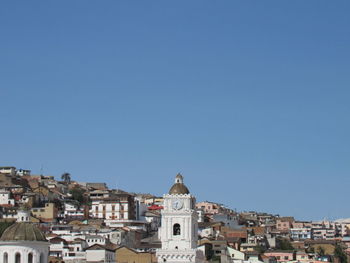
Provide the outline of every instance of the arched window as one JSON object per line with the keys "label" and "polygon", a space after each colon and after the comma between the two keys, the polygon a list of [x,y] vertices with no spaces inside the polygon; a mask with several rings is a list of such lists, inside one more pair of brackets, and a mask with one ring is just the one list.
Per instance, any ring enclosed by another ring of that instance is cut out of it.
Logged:
{"label": "arched window", "polygon": [[20,253],[17,252],[15,255],[15,263],[21,263],[21,257]]}
{"label": "arched window", "polygon": [[6,251],[3,255],[3,261],[4,263],[8,263],[8,254]]}
{"label": "arched window", "polygon": [[180,235],[181,231],[180,228],[180,224],[176,224],[178,223],[174,224],[173,229],[173,235]]}
{"label": "arched window", "polygon": [[42,252],[40,255],[40,263],[45,263],[44,259],[44,255]]}
{"label": "arched window", "polygon": [[28,263],[33,263],[33,255],[34,254],[30,253],[28,255]]}

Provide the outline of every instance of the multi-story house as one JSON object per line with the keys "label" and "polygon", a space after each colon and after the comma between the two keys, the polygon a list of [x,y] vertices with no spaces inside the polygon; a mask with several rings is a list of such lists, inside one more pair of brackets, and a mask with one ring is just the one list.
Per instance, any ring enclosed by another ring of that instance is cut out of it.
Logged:
{"label": "multi-story house", "polygon": [[69,250],[68,246],[68,242],[64,239],[60,237],[55,237],[51,239],[50,238],[49,243],[50,243],[49,256],[58,258],[62,258],[67,254]]}
{"label": "multi-story house", "polygon": [[198,209],[202,209],[207,214],[212,215],[220,213],[226,213],[233,212],[233,211],[225,207],[221,204],[213,203],[214,202],[203,201],[205,202],[200,202],[196,204],[196,208]]}
{"label": "multi-story house", "polygon": [[63,257],[64,262],[69,263],[85,263],[86,258],[86,254],[85,250],[88,246],[86,241],[82,239],[78,238],[77,238],[72,241],[68,242],[68,253],[65,253]]}
{"label": "multi-story house", "polygon": [[105,229],[101,229],[98,231],[98,235],[103,237],[105,240],[119,246],[126,245],[126,239],[127,231],[122,228],[103,228]]}
{"label": "multi-story house", "polygon": [[95,244],[105,245],[107,241],[107,240],[104,236],[100,235],[86,235],[85,237],[86,243],[87,241],[88,246],[91,246]]}
{"label": "multi-story house", "polygon": [[281,217],[276,219],[276,228],[278,231],[285,232],[289,232],[292,227],[294,222],[294,218],[292,217]]}
{"label": "multi-story house", "polygon": [[16,171],[16,175],[21,176],[30,176],[31,172],[31,170],[19,169],[17,170]]}
{"label": "multi-story house", "polygon": [[44,207],[40,207],[32,208],[31,210],[31,214],[32,212],[33,216],[45,222],[55,222],[57,219],[58,211],[54,203],[46,203]]}
{"label": "multi-story house", "polygon": [[157,211],[147,211],[145,214],[144,219],[145,217],[146,222],[148,222],[150,226],[150,230],[153,231],[157,231],[161,223],[161,217],[159,212]]}
{"label": "multi-story house", "polygon": [[311,222],[311,227],[315,229],[327,228],[327,229],[331,228],[335,228],[335,223],[327,220],[322,220],[324,221],[315,221]]}
{"label": "multi-story house", "polygon": [[61,224],[63,225],[52,225],[51,228],[51,233],[58,235],[70,235],[72,233],[73,227],[72,225],[67,225]]}
{"label": "multi-story house", "polygon": [[292,223],[292,228],[310,228],[312,227],[312,223],[307,221],[296,221]]}
{"label": "multi-story house", "polygon": [[312,237],[314,240],[318,240],[322,239],[329,240],[334,239],[336,235],[336,231],[335,229],[327,228],[317,228],[313,229],[312,230]]}
{"label": "multi-story house", "polygon": [[3,206],[13,206],[15,205],[15,201],[11,196],[11,192],[3,189],[1,189],[0,192],[0,205]]}
{"label": "multi-story house", "polygon": [[116,227],[120,226],[124,226],[133,221],[137,220],[136,213],[137,213],[136,208],[135,201],[133,196],[129,194],[118,194],[106,199],[100,200],[93,200],[91,206],[90,213],[91,217],[96,218],[103,219],[107,226],[112,226]]}
{"label": "multi-story house", "polygon": [[102,262],[107,263],[114,263],[116,262],[115,255],[115,250],[102,245],[94,244],[96,245],[91,246],[86,249],[86,263]]}
{"label": "multi-story house", "polygon": [[291,228],[290,231],[290,235],[293,240],[301,240],[310,239],[311,237],[311,228]]}
{"label": "multi-story house", "polygon": [[296,261],[299,262],[310,262],[314,261],[314,255],[315,254],[311,253],[310,254],[304,251],[300,250],[296,252]]}
{"label": "multi-story house", "polygon": [[16,174],[16,167],[12,167],[11,166],[7,167],[0,167],[0,173],[3,174],[9,175],[11,176],[15,176]]}
{"label": "multi-story house", "polygon": [[336,221],[335,223],[335,227],[337,236],[343,237],[348,235],[348,233],[350,222],[342,221]]}
{"label": "multi-story house", "polygon": [[271,214],[263,213],[258,213],[257,215],[257,219],[259,223],[259,225],[264,225],[264,226],[275,222],[275,216]]}
{"label": "multi-story house", "polygon": [[238,218],[235,214],[231,213],[216,213],[218,214],[213,214],[212,218],[213,222],[223,222],[225,226],[235,229],[233,228],[239,228],[238,223]]}
{"label": "multi-story house", "polygon": [[93,190],[89,192],[89,198],[94,201],[95,200],[102,200],[106,199],[110,197],[110,191],[106,189],[104,190]]}
{"label": "multi-story house", "polygon": [[268,257],[274,257],[276,258],[278,262],[289,262],[295,260],[295,256],[296,256],[294,251],[269,251],[264,253],[264,255]]}
{"label": "multi-story house", "polygon": [[84,218],[84,210],[75,202],[65,202],[63,208],[63,215],[62,215],[65,219],[80,220]]}

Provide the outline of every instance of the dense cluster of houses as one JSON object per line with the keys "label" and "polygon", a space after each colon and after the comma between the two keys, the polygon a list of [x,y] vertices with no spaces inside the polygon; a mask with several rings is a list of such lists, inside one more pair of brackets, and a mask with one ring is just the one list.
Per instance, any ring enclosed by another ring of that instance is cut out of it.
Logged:
{"label": "dense cluster of houses", "polygon": [[[24,207],[30,211],[30,221],[38,226],[44,233],[50,244],[49,254],[51,262],[69,262],[73,263],[93,262],[148,263],[156,262],[155,251],[161,246],[157,230],[161,224],[161,212],[163,208],[163,198],[147,194],[128,193],[119,189],[109,189],[105,183],[78,182],[71,180],[70,175],[66,173],[58,181],[52,176],[30,174],[30,170],[17,169],[13,167],[0,167],[0,224],[7,225],[16,220],[18,210]],[[300,262],[304,263],[333,262],[345,263],[350,252],[350,220],[310,222],[296,220],[292,217],[283,217],[266,213],[250,212],[237,212],[220,204],[206,201],[196,203],[198,218],[198,246],[203,249],[207,262],[238,263],[263,262],[269,263],[282,262]]]}

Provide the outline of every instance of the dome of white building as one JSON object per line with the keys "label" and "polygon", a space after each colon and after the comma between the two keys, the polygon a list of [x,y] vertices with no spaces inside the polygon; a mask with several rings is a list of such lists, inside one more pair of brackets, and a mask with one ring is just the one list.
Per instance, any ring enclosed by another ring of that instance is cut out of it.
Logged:
{"label": "dome of white building", "polygon": [[3,233],[0,238],[0,262],[7,263],[48,263],[48,258],[49,244],[46,239],[42,231],[33,224],[29,222],[29,212],[24,210],[19,210],[17,216],[17,222],[7,228]]}
{"label": "dome of white building", "polygon": [[183,177],[180,173],[178,174],[177,174],[175,178],[175,182],[173,186],[170,188],[169,193],[170,194],[174,194],[172,195],[179,194],[189,194],[189,190],[188,189],[183,182]]}

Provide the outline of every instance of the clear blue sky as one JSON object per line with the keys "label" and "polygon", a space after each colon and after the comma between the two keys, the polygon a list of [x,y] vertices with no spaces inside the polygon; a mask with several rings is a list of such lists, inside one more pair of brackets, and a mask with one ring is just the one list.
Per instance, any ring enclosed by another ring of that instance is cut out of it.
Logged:
{"label": "clear blue sky", "polygon": [[85,1],[4,1],[0,3],[0,165],[11,165],[38,173],[43,164],[44,173],[57,176],[66,171],[77,181],[102,181],[129,191],[154,193],[160,195],[168,191],[178,171],[184,175],[186,184],[199,200],[208,200],[220,202],[238,210],[255,210],[294,216],[299,219],[313,219],[349,217],[350,155],[350,1],[342,1],[203,1]]}

